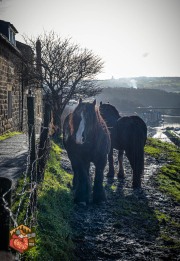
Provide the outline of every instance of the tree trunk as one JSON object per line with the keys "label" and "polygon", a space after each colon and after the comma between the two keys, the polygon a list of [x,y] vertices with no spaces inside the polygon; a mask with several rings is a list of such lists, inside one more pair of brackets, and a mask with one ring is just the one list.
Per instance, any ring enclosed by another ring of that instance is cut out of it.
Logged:
{"label": "tree trunk", "polygon": [[61,108],[57,107],[53,109],[53,120],[54,130],[55,132],[53,136],[57,138],[59,137],[59,139],[62,133],[62,128],[61,117],[62,113]]}

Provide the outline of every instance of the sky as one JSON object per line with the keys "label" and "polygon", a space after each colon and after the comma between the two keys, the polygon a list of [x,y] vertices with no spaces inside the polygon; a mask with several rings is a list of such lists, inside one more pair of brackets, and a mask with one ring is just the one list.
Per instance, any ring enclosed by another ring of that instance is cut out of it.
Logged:
{"label": "sky", "polygon": [[83,48],[87,48],[93,51],[94,54],[100,56],[104,62],[104,66],[103,73],[99,74],[97,78],[104,79],[127,77],[150,76],[154,77],[169,76],[180,76],[180,0],[0,0],[0,19],[11,22],[19,32],[16,36],[16,39],[23,42],[22,34],[31,37],[36,37],[45,31],[47,32],[52,30],[64,38],[71,37],[72,41],[78,44]]}

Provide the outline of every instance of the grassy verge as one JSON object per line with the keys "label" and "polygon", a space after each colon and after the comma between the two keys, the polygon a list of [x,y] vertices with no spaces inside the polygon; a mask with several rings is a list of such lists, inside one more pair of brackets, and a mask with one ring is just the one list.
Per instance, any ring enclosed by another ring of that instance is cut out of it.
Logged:
{"label": "grassy verge", "polygon": [[175,146],[175,145],[164,142],[162,142],[156,139],[150,138],[149,138],[145,147],[145,153],[146,153],[150,155],[160,161],[164,161],[165,163],[157,175],[156,178],[157,185],[159,186],[160,190],[166,193],[179,203],[180,201],[180,156],[179,158],[180,149]]}
{"label": "grassy verge", "polygon": [[0,135],[0,141],[4,140],[11,137],[22,133],[20,132],[8,132],[2,135]]}
{"label": "grassy verge", "polygon": [[[155,158],[160,162],[164,161],[164,165],[160,169],[155,178],[156,183],[160,190],[165,193],[172,197],[176,204],[180,203],[180,159],[179,155],[180,149],[175,146],[175,145],[159,141],[158,139],[149,138],[145,147],[145,153],[150,155]],[[160,233],[160,237],[163,242],[163,248],[167,249],[167,248],[176,250],[177,252],[180,248],[179,231],[180,225],[178,220],[179,220],[178,216],[171,216],[162,209],[155,209],[155,215],[161,228]]]}
{"label": "grassy verge", "polygon": [[[56,260],[60,260],[67,261],[72,260],[73,246],[71,239],[71,229],[69,223],[71,213],[73,206],[72,194],[70,189],[72,180],[72,176],[63,170],[60,165],[60,155],[61,151],[60,147],[56,144],[52,142],[52,146],[49,159],[46,166],[45,177],[44,181],[41,186],[38,190],[38,211],[37,216],[36,239],[36,246],[24,254],[22,258],[24,260],[42,260],[47,261]],[[19,217],[18,224],[22,223],[24,215],[23,211],[21,211],[21,215]],[[22,185],[23,180],[19,181],[19,186],[23,186]]]}

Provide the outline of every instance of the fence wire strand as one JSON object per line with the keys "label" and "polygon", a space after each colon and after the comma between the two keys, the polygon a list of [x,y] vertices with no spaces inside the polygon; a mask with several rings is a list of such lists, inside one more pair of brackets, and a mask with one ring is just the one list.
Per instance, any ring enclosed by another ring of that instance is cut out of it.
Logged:
{"label": "fence wire strand", "polygon": [[[26,160],[26,168],[25,172],[22,173],[24,177],[23,178],[23,184],[20,193],[18,192],[14,192],[13,185],[11,185],[11,187],[8,191],[3,194],[2,199],[4,204],[4,208],[8,211],[12,224],[13,228],[18,227],[18,221],[23,205],[23,203],[28,194],[28,198],[27,200],[28,202],[25,209],[24,224],[25,225],[31,228],[36,225],[37,225],[37,208],[36,204],[37,196],[38,184],[38,180],[37,171],[35,171],[38,163],[44,156],[44,154],[42,154],[38,159],[38,155],[39,151],[49,151],[49,149],[50,145],[49,145],[47,140],[44,142],[42,147],[40,147],[36,148],[36,158],[32,163],[31,170],[29,174],[29,169],[31,162],[30,158],[32,147],[31,149],[31,145],[32,133],[28,140],[29,146],[28,152]],[[5,198],[7,194],[12,192],[13,191],[19,198],[19,202],[17,208],[16,213],[14,213]],[[162,142],[167,141],[167,137],[161,137],[161,134],[157,139],[161,140]],[[49,127],[42,127],[40,135],[46,130],[48,131]],[[148,137],[153,137],[154,133],[154,132],[149,131],[148,133]],[[21,260],[21,253],[19,256],[19,260]],[[170,138],[168,142],[172,142],[170,140]],[[179,148],[176,149],[179,151]],[[39,140],[39,144],[40,146],[40,142]]]}
{"label": "fence wire strand", "polygon": [[[24,175],[23,181],[23,185],[21,189],[20,193],[15,192],[12,184],[10,189],[6,192],[3,194],[2,198],[4,205],[4,207],[8,212],[12,222],[12,225],[14,228],[19,226],[18,221],[19,216],[22,209],[22,206],[25,199],[28,194],[28,202],[26,208],[24,221],[24,225],[29,226],[30,228],[36,225],[37,224],[37,220],[36,205],[34,196],[37,192],[38,187],[36,167],[39,161],[39,160],[43,158],[44,154],[40,157],[37,157],[39,149],[40,150],[44,151],[45,149],[49,150],[49,148],[47,148],[47,141],[45,141],[42,147],[38,147],[36,154],[36,158],[32,163],[30,174],[29,172],[30,162],[31,146],[29,146],[28,152],[26,160],[26,171],[21,174]],[[7,194],[12,192],[16,194],[15,195],[19,197],[19,201],[16,212],[14,214],[11,208],[5,198]],[[42,127],[40,135],[41,135],[45,128],[47,130],[49,129],[46,127]],[[28,140],[29,140],[29,145],[31,145],[32,133],[31,134],[31,135]],[[35,171],[35,176],[34,174]]]}

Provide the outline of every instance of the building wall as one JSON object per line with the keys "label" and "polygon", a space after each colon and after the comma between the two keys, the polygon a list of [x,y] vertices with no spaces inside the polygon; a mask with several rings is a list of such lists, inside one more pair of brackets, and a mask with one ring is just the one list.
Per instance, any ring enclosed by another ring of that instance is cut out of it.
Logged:
{"label": "building wall", "polygon": [[[24,81],[23,85],[30,85],[28,86],[24,86],[24,90],[26,87],[27,92],[31,89],[32,94],[35,98],[35,117],[36,133],[39,134],[40,132],[42,120],[42,109],[43,105],[42,98],[42,89],[40,88],[41,86],[39,81],[39,84],[36,80],[36,83],[32,83],[30,79],[29,84],[27,79],[24,79]],[[20,50],[22,55],[27,59],[32,62],[34,57],[34,53],[32,51],[31,47],[23,43],[17,41],[16,44],[17,48]],[[26,106],[26,101],[24,101],[24,106]],[[24,98],[27,99],[27,97]],[[37,53],[36,54],[37,56]]]}
{"label": "building wall", "polygon": [[15,49],[14,52],[12,47],[10,48],[7,44],[0,40],[0,134],[4,133],[8,131],[18,131],[20,126],[20,106],[21,98],[20,87],[20,83],[17,77],[16,72],[15,66],[13,62],[14,59],[17,55]]}
{"label": "building wall", "polygon": [[[15,48],[2,39],[0,37],[0,135],[9,131],[22,131],[27,132],[27,94],[28,86],[24,86],[20,77],[17,73],[17,66],[16,62],[17,62],[18,53],[17,48]],[[42,115],[42,99],[41,90],[34,88],[35,100],[35,116],[37,125],[35,130],[38,132],[41,121]]]}

